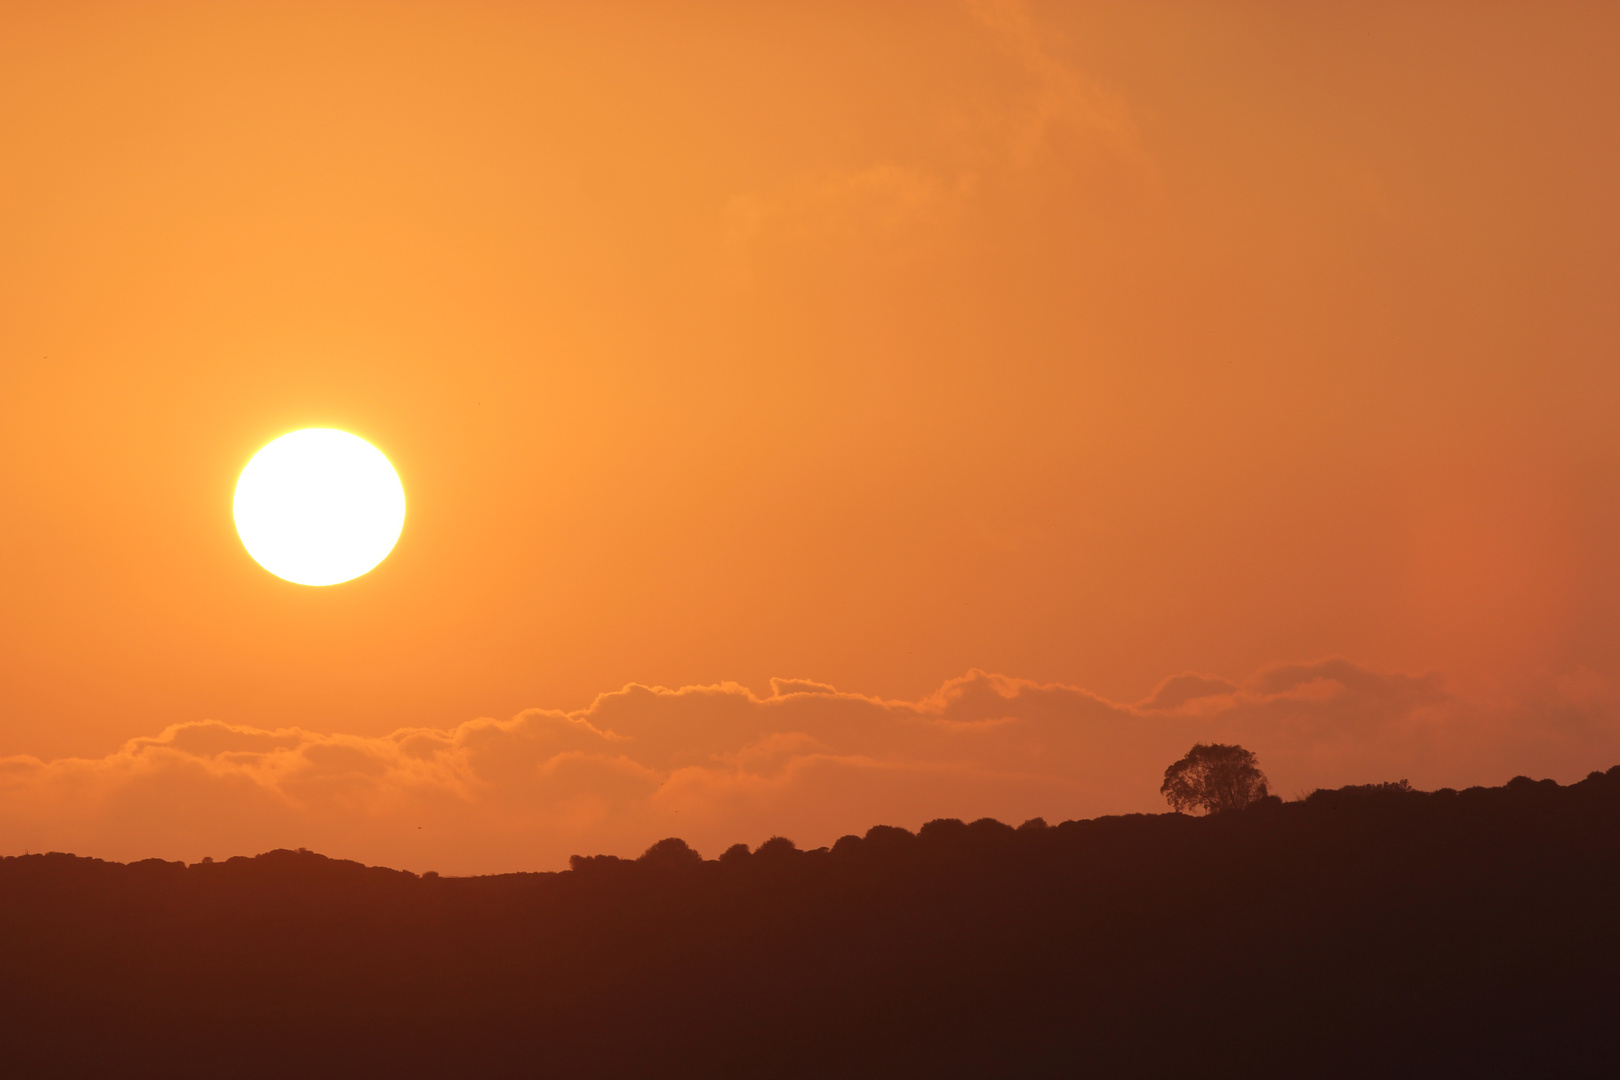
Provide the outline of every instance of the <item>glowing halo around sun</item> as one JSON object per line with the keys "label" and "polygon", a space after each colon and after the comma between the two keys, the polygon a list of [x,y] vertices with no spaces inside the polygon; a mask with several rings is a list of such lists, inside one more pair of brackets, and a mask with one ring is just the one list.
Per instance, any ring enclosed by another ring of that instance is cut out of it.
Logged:
{"label": "glowing halo around sun", "polygon": [[334,585],[360,576],[374,568],[392,551],[402,530],[405,516],[405,496],[399,477],[385,456],[365,440],[337,429],[309,428],[282,435],[259,450],[243,469],[235,490],[233,513],[238,533],[249,554],[265,569],[287,581],[310,586]]}

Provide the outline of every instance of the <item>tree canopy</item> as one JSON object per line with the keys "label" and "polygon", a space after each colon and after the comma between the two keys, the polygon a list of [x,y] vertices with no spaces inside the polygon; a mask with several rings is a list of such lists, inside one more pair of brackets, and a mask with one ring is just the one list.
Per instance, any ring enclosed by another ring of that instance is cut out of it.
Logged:
{"label": "tree canopy", "polygon": [[1215,744],[1195,744],[1187,755],[1167,768],[1161,790],[1173,810],[1183,813],[1197,811],[1209,814],[1241,809],[1268,795],[1267,779],[1259,768],[1255,754],[1237,745]]}

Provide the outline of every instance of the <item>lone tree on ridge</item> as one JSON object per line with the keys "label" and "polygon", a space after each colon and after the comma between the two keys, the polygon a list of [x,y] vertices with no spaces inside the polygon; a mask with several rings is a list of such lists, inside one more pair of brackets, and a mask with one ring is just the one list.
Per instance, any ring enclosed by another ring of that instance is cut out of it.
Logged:
{"label": "lone tree on ridge", "polygon": [[1199,810],[1209,814],[1241,809],[1268,796],[1267,779],[1259,768],[1255,754],[1237,745],[1195,744],[1187,755],[1166,769],[1161,790],[1173,810],[1184,813]]}

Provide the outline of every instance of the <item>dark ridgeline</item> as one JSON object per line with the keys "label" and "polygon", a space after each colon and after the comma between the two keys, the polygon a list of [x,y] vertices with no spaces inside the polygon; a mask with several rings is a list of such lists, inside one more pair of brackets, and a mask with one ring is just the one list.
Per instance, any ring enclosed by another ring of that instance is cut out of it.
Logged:
{"label": "dark ridgeline", "polygon": [[315,1077],[503,1077],[1571,1076],[1620,1070],[1620,767],[1569,787],[1519,778],[1503,788],[1419,793],[1398,784],[1343,789],[1209,817],[1127,816],[1059,824],[933,821],[916,834],[885,826],[810,853],[779,840],[705,861],[676,839],[656,844],[643,859],[576,858],[574,872],[453,879],[403,873],[289,851],[191,866],[153,861],[123,865],[57,854],[0,861],[0,1064],[8,1076]]}

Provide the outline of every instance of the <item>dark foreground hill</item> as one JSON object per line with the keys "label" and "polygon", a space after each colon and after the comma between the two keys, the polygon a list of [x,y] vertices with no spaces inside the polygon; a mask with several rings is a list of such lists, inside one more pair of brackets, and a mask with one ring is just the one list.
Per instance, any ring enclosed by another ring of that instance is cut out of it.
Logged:
{"label": "dark foreground hill", "polygon": [[934,821],[916,835],[887,827],[808,853],[780,841],[704,863],[678,842],[664,842],[642,860],[580,859],[573,872],[458,879],[423,877],[290,851],[193,866],[155,861],[123,865],[59,854],[0,860],[0,1071],[9,1076],[1072,1077],[1615,1075],[1620,1060],[1620,767],[1569,787],[1520,779],[1503,788],[1417,794],[1392,785],[1327,792],[1217,817],[1135,816],[1013,828],[996,822]]}

